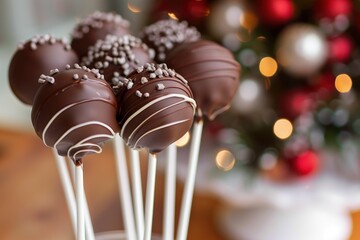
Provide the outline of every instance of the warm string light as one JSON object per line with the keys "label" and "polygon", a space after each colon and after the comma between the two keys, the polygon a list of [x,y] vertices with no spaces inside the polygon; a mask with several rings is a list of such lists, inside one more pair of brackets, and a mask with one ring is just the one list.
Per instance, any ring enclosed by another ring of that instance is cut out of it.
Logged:
{"label": "warm string light", "polygon": [[241,15],[240,20],[241,26],[248,30],[250,32],[254,29],[255,29],[258,24],[258,19],[256,15],[252,12],[250,11],[246,11]]}
{"label": "warm string light", "polygon": [[265,57],[261,59],[259,65],[259,69],[262,75],[266,77],[272,77],[276,72],[278,68],[278,64],[277,64],[276,60],[270,57]]}
{"label": "warm string light", "polygon": [[286,139],[290,137],[293,131],[293,127],[292,123],[288,120],[283,118],[284,119],[278,119],[275,123],[273,127],[273,131],[277,138],[278,137],[280,139]]}
{"label": "warm string light", "polygon": [[176,146],[179,147],[183,147],[187,145],[190,139],[190,134],[188,131],[185,135],[178,140],[176,142]]}
{"label": "warm string light", "polygon": [[217,167],[222,170],[224,171],[228,171],[232,169],[234,167],[235,163],[235,159],[233,155],[230,151],[226,150],[220,150],[216,155],[215,162]]}
{"label": "warm string light", "polygon": [[341,93],[346,93],[350,91],[352,87],[352,80],[350,76],[346,74],[341,74],[337,76],[335,80],[335,88]]}
{"label": "warm string light", "polygon": [[131,12],[136,13],[140,13],[141,11],[141,9],[137,7],[130,3],[128,3],[128,8]]}
{"label": "warm string light", "polygon": [[172,12],[168,13],[168,16],[173,19],[178,21],[179,20],[175,14],[176,13],[170,13]]}

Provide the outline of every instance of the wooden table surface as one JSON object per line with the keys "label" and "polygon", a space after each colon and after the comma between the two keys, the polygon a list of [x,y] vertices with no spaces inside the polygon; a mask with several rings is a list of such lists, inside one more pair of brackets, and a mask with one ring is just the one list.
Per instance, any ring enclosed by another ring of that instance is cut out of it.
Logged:
{"label": "wooden table surface", "polygon": [[[51,149],[44,147],[40,139],[33,134],[0,129],[0,240],[70,240],[74,239],[65,200]],[[85,187],[95,231],[98,232],[121,229],[122,224],[112,150],[111,145],[105,145],[103,154],[87,157],[84,164],[85,178]],[[194,199],[190,225],[188,239],[198,240],[202,239],[211,240],[225,239],[218,230],[214,222],[216,209],[221,203],[218,199],[196,193]],[[161,233],[163,186],[163,175],[158,173],[154,222],[154,232]],[[360,212],[352,214],[354,226],[354,230],[350,240],[360,239]],[[177,191],[177,213],[183,186],[178,182]]]}

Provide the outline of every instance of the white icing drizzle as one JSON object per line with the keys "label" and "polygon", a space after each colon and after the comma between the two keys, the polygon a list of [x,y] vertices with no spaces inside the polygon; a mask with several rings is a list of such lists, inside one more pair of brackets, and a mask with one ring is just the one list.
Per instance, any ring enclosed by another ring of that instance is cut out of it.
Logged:
{"label": "white icing drizzle", "polygon": [[[99,138],[108,138],[110,139],[114,137],[114,135],[101,134],[97,134],[84,139],[80,141],[71,147],[69,148],[67,153],[68,157],[72,159],[76,159],[76,157],[79,153],[86,152],[100,153],[102,152],[102,148],[98,145],[93,143],[85,143],[88,141],[92,139]],[[70,155],[71,151],[76,148],[80,148],[80,150],[76,151],[71,157]],[[88,148],[82,149],[83,148],[87,146],[97,148],[98,150]]]}
{"label": "white icing drizzle", "polygon": [[[98,153],[102,152],[102,148],[99,145],[91,143],[86,143],[86,141],[97,138],[108,138],[110,139],[114,137],[115,133],[113,129],[108,125],[98,121],[89,121],[76,125],[69,129],[62,135],[59,138],[55,143],[53,147],[58,150],[57,145],[68,135],[72,132],[82,127],[93,125],[99,125],[107,129],[111,134],[98,134],[90,136],[80,141],[69,148],[67,154],[71,159],[75,159],[78,154],[82,152],[91,152]],[[83,101],[71,104],[63,108],[54,115],[50,120],[45,127],[43,131],[42,136],[43,143],[47,146],[50,146],[46,142],[46,134],[48,130],[57,117],[70,108],[82,103],[90,101],[88,100]],[[75,152],[72,157],[70,155],[71,151],[76,148],[80,148],[80,150]],[[82,149],[87,146],[94,147],[99,150],[92,149],[90,148],[86,149]],[[96,100],[100,100],[98,99],[91,99],[91,101]]]}
{"label": "white icing drizzle", "polygon": [[[120,134],[121,137],[123,137],[123,135],[127,126],[131,121],[133,119],[138,115],[140,114],[148,108],[156,103],[166,99],[173,98],[182,98],[185,102],[189,102],[193,108],[195,114],[196,104],[195,100],[191,98],[181,94],[167,94],[169,95],[162,96],[151,101],[139,109],[128,118],[127,119],[123,125]],[[140,125],[144,123],[143,122],[148,120],[149,119],[145,119]],[[162,111],[161,110],[157,112],[157,113]],[[133,134],[132,132],[131,135]]]}
{"label": "white icing drizzle", "polygon": [[225,106],[219,109],[218,109],[215,111],[209,116],[208,115],[209,120],[213,120],[220,114],[226,111],[230,108],[230,104],[229,104]]}
{"label": "white icing drizzle", "polygon": [[[57,147],[58,144],[68,135],[72,132],[80,128],[91,125],[99,125],[107,129],[112,134],[110,135],[103,135],[109,138],[113,138],[113,137],[115,134],[111,127],[101,122],[97,121],[87,121],[89,122],[82,123],[74,126],[67,130],[55,143],[53,147],[58,150]],[[78,147],[86,146],[86,144],[82,146],[82,142],[87,141],[87,140],[96,138],[100,135],[93,135],[89,137],[85,139],[84,139],[78,143],[71,147],[77,146]],[[91,152],[93,152],[95,150],[89,149],[87,149]],[[97,145],[100,150],[101,148],[101,147]],[[70,158],[69,153],[70,153],[68,150],[68,155]]]}
{"label": "white icing drizzle", "polygon": [[101,122],[97,121],[88,121],[74,126],[69,129],[55,142],[54,147],[55,148],[57,149],[57,145],[68,135],[73,131],[80,128],[91,125],[99,125],[109,130],[109,132],[113,135],[115,135],[115,133],[110,126],[107,125]]}
{"label": "white icing drizzle", "polygon": [[159,127],[153,129],[145,133],[140,137],[137,140],[134,145],[134,148],[136,148],[139,141],[144,137],[149,134],[158,130],[166,128],[172,126],[188,121],[192,120],[190,119],[186,119],[178,121],[163,125]]}
{"label": "white icing drizzle", "polygon": [[162,111],[166,110],[167,109],[182,103],[186,102],[185,98],[184,100],[177,102],[166,107],[159,110],[152,114],[139,124],[133,131],[129,136],[128,139],[127,143],[128,145],[132,137],[139,128],[144,124],[151,118]]}

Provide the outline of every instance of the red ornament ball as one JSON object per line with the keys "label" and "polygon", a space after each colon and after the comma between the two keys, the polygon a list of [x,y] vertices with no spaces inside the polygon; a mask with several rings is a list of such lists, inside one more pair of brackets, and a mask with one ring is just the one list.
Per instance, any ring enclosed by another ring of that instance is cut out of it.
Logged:
{"label": "red ornament ball", "polygon": [[188,20],[195,20],[200,19],[208,15],[209,13],[209,7],[207,1],[208,0],[188,0],[186,4],[186,10],[184,16]]}
{"label": "red ornament ball", "polygon": [[282,112],[283,116],[288,118],[290,119],[294,119],[296,118],[303,113],[309,111],[313,108],[314,104],[314,100],[312,97],[310,92],[306,89],[293,89],[295,90],[290,90],[286,92],[282,97],[281,95],[280,101],[281,101],[279,105],[281,107],[280,111]]}
{"label": "red ornament ball", "polygon": [[319,158],[318,154],[313,151],[309,150],[304,152],[303,152],[296,156],[291,162],[292,169],[295,173],[296,174],[300,176],[308,176],[312,174],[317,171],[319,163]]}
{"label": "red ornament ball", "polygon": [[353,44],[351,40],[348,36],[344,35],[342,35],[331,39],[330,38],[328,42],[329,44],[329,57],[331,61],[336,62],[344,62],[348,61],[351,55],[353,48]]}
{"label": "red ornament ball", "polygon": [[340,15],[348,16],[351,14],[353,6],[351,0],[317,0],[314,5],[314,14],[316,19],[320,19],[327,18],[331,20],[333,20]]}
{"label": "red ornament ball", "polygon": [[335,88],[334,81],[335,83],[335,76],[328,70],[323,73],[315,78],[314,77],[314,82],[311,90],[314,94],[315,95],[317,100],[328,100],[337,92]]}
{"label": "red ornament ball", "polygon": [[294,18],[295,10],[294,4],[292,0],[258,0],[257,4],[258,8],[258,14],[260,19],[263,24],[273,26],[277,26],[282,25],[287,23]]}

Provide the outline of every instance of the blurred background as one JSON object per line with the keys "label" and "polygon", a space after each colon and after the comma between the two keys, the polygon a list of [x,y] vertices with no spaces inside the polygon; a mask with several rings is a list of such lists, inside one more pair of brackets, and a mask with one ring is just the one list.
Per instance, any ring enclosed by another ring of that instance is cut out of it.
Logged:
{"label": "blurred background", "polygon": [[[171,18],[181,21],[185,20],[200,30],[204,37],[218,42],[230,50],[242,67],[240,85],[230,111],[212,122],[206,122],[205,138],[210,140],[203,144],[197,182],[197,194],[195,198],[193,223],[198,227],[209,227],[212,236],[190,227],[189,239],[292,240],[335,240],[360,238],[360,214],[356,212],[360,207],[360,51],[358,42],[360,37],[360,3],[354,0],[139,0],[25,0],[1,0],[0,5],[0,107],[0,161],[0,195],[7,193],[14,194],[12,173],[25,166],[24,173],[31,169],[41,175],[42,160],[51,157],[32,132],[30,117],[30,108],[19,102],[11,92],[7,79],[7,67],[18,42],[25,40],[36,34],[50,33],[58,37],[68,37],[78,18],[83,17],[97,10],[117,12],[130,21],[134,36],[145,26],[159,19]],[[14,232],[0,231],[0,239],[46,239],[29,236],[46,236],[40,235],[19,235],[16,226],[21,226],[21,221],[14,217],[13,222],[0,219],[0,229],[12,226]],[[100,219],[112,212],[103,203],[114,204],[111,185],[101,199],[89,201],[95,215]],[[97,163],[89,160],[88,189],[94,200],[102,186],[89,178],[102,173],[106,183],[108,165],[96,174]],[[186,172],[186,161],[179,161],[179,185]],[[16,211],[5,210],[8,205],[0,201],[0,215],[11,214]],[[180,154],[186,159],[188,138],[178,144],[184,147]],[[52,176],[55,185],[49,185],[46,189],[59,188],[54,194],[61,196],[60,186],[56,185],[56,176]],[[103,224],[98,220],[97,230],[110,230],[106,226],[112,225],[116,230],[116,224]],[[28,167],[30,156],[38,156],[37,164]],[[7,162],[19,161],[19,165],[3,165]],[[48,208],[57,208],[64,203],[58,202]],[[36,233],[43,233],[42,221]],[[7,198],[7,204],[13,203],[13,198]],[[38,194],[45,190],[38,187]],[[44,178],[38,178],[40,186]],[[121,221],[115,217],[112,223]],[[14,150],[18,155],[9,155]]]}

